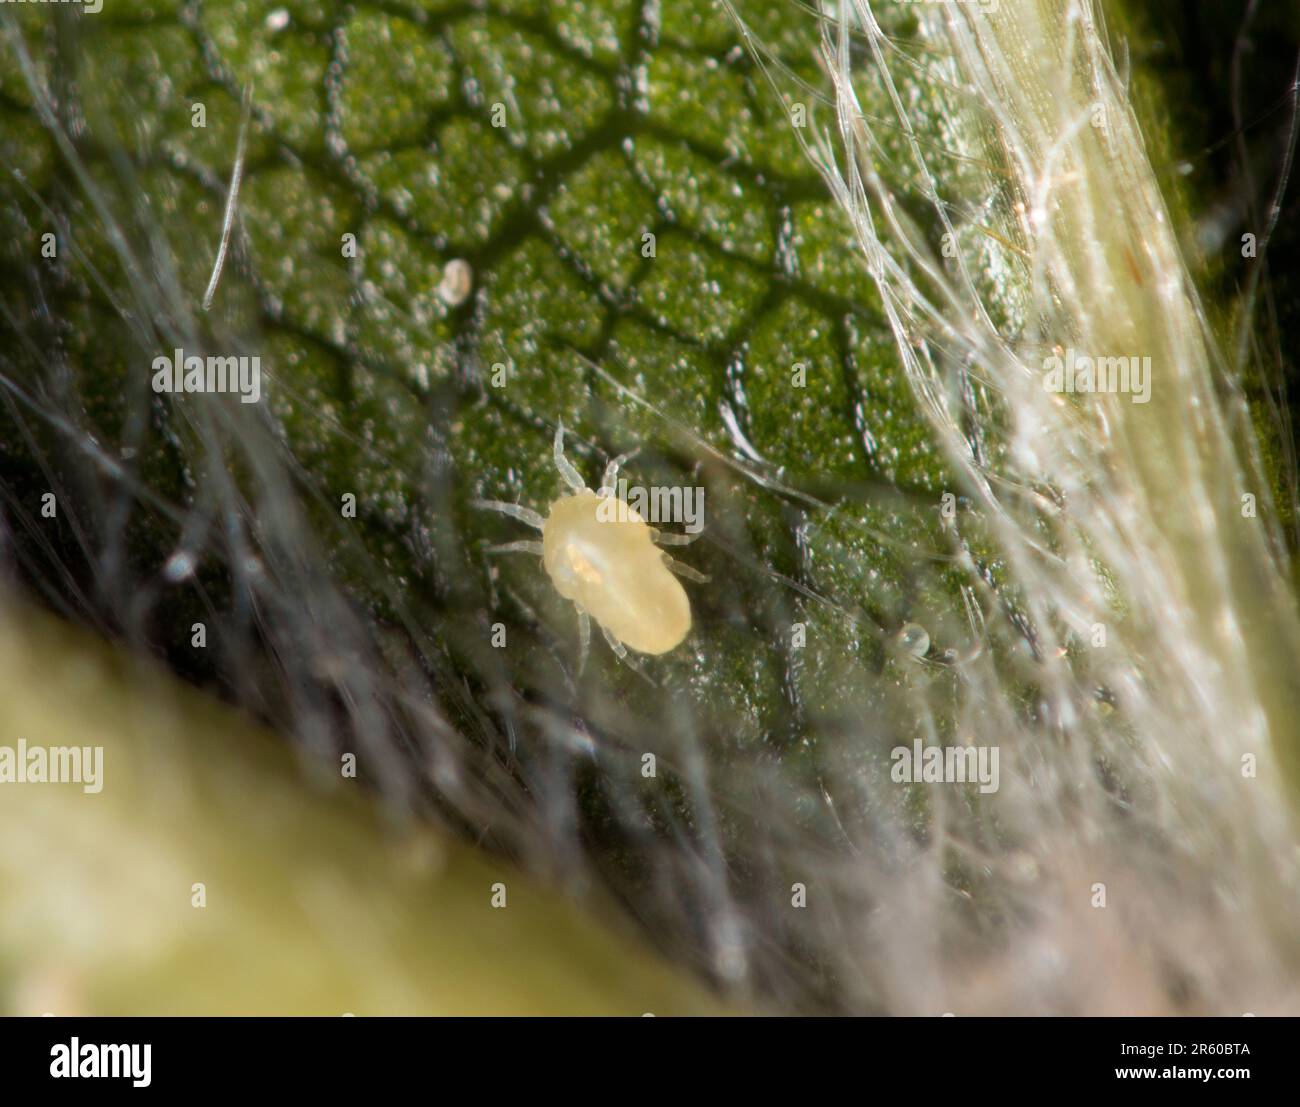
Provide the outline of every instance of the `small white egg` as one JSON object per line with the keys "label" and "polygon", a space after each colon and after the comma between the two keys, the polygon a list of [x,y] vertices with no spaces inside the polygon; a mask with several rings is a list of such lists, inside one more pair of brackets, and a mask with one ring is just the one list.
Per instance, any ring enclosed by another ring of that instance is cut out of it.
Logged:
{"label": "small white egg", "polygon": [[443,271],[437,293],[447,306],[454,308],[464,303],[471,294],[473,286],[473,271],[469,263],[463,259],[456,258],[448,262]]}

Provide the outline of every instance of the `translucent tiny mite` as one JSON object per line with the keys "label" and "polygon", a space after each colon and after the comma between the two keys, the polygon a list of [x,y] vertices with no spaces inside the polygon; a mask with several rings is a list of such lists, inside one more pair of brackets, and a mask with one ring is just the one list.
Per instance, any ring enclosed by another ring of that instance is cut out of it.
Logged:
{"label": "translucent tiny mite", "polygon": [[553,447],[555,464],[572,493],[553,502],[546,518],[527,506],[479,499],[474,505],[511,516],[542,532],[542,541],[522,540],[488,548],[490,553],[527,552],[543,557],[543,565],[560,595],[576,604],[579,620],[581,671],[590,645],[590,619],[596,619],[612,651],[630,664],[627,649],[650,655],[662,655],[682,643],[693,622],[686,592],[671,573],[702,584],[710,579],[658,549],[655,545],[686,545],[697,536],[664,533],[649,525],[629,504],[623,503],[617,512],[600,510],[601,504],[614,498],[619,468],[633,453],[614,458],[607,467],[599,491],[590,490],[563,452],[563,424],[556,431]]}

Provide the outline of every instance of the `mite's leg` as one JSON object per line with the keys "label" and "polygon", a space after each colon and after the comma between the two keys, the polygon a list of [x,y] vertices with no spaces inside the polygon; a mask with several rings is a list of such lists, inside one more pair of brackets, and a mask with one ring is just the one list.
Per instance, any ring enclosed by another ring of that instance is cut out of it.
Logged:
{"label": "mite's leg", "polygon": [[676,560],[666,554],[662,555],[665,565],[673,572],[685,579],[698,583],[709,583],[711,578],[690,566]]}
{"label": "mite's leg", "polygon": [[601,629],[606,641],[610,648],[617,656],[625,664],[653,687],[658,687],[657,683],[643,671],[641,667],[629,654],[625,646],[609,630],[602,626]]}
{"label": "mite's leg", "polygon": [[565,456],[563,448],[564,429],[561,421],[557,426],[553,447],[554,462],[566,484],[574,491],[582,491],[587,488],[581,476]]}
{"label": "mite's leg", "polygon": [[539,513],[534,510],[521,505],[497,501],[476,499],[470,503],[477,508],[495,511],[512,517],[540,531],[544,528],[545,520]]}
{"label": "mite's leg", "polygon": [[614,495],[619,471],[621,466],[639,453],[639,448],[613,458],[608,464],[605,470],[601,486],[598,490],[602,495]]}
{"label": "mite's leg", "polygon": [[699,532],[693,534],[687,533],[680,534],[671,532],[667,532],[651,527],[652,541],[661,546],[684,546],[693,543],[699,536]]}
{"label": "mite's leg", "polygon": [[485,552],[489,554],[514,553],[516,552],[533,554],[537,556],[543,556],[544,548],[542,543],[534,540],[520,540],[486,547]]}
{"label": "mite's leg", "polygon": [[591,632],[591,621],[589,616],[583,609],[577,608],[578,618],[580,649],[577,673],[580,677],[583,672],[589,655]]}
{"label": "mite's leg", "polygon": [[626,648],[617,637],[612,634],[609,630],[602,626],[601,628],[604,637],[611,650],[622,660],[626,660],[628,655]]}

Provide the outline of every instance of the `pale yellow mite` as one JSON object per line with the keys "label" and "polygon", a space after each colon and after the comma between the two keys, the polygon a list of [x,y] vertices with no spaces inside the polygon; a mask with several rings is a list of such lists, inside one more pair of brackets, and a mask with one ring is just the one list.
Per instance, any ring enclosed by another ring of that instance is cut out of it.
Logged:
{"label": "pale yellow mite", "polygon": [[626,649],[657,656],[678,647],[690,630],[692,619],[688,596],[672,573],[703,583],[709,578],[669,557],[655,545],[685,545],[696,536],[665,534],[648,525],[630,505],[623,503],[611,511],[618,470],[631,454],[614,459],[607,468],[600,491],[591,491],[563,453],[563,426],[558,427],[554,442],[554,462],[573,493],[554,501],[546,518],[526,507],[495,501],[476,501],[478,506],[502,512],[542,531],[542,541],[520,541],[490,548],[492,552],[528,552],[540,555],[545,568],[559,594],[577,605],[582,657],[585,661],[590,633],[589,617],[596,620],[613,651],[626,660]]}

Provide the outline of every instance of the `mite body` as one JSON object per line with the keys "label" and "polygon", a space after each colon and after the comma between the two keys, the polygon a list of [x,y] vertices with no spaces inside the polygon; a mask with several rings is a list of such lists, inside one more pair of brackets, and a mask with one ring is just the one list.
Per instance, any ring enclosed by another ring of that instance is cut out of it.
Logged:
{"label": "mite body", "polygon": [[586,490],[553,502],[543,528],[543,564],[558,592],[578,606],[627,647],[642,653],[658,655],[677,647],[691,627],[691,609],[684,589],[665,564],[663,552],[655,546],[653,531],[630,506],[622,513],[624,521],[602,521],[599,509],[604,497]]}
{"label": "mite body", "polygon": [[589,619],[595,619],[613,651],[626,660],[627,648],[649,655],[664,654],[683,642],[692,624],[690,604],[684,589],[672,573],[703,583],[709,578],[670,557],[655,545],[686,545],[695,536],[665,534],[648,525],[628,503],[616,503],[614,491],[619,467],[631,454],[614,459],[607,468],[600,491],[591,491],[563,453],[563,426],[558,427],[554,442],[554,462],[573,493],[554,501],[546,517],[520,505],[477,500],[479,506],[502,512],[542,531],[542,540],[514,542],[491,548],[491,552],[527,552],[541,555],[544,567],[559,594],[574,603],[578,610],[582,657],[585,662],[590,633]]}

